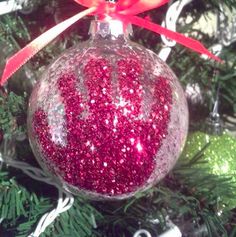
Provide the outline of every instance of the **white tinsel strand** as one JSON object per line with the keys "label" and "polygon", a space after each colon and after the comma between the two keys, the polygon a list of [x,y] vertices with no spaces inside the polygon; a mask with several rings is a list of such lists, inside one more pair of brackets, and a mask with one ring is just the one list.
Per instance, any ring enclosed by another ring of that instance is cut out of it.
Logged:
{"label": "white tinsel strand", "polygon": [[9,13],[20,10],[20,12],[24,14],[28,14],[32,12],[38,4],[37,0],[5,0],[0,2],[0,15],[8,14]]}
{"label": "white tinsel strand", "polygon": [[23,0],[19,1],[13,0],[9,0],[1,2],[0,3],[0,15],[6,14],[14,11],[21,10],[22,8],[22,6],[25,1]]}
{"label": "white tinsel strand", "polygon": [[[176,25],[179,17],[184,7],[192,1],[193,0],[179,0],[175,2],[168,8],[168,9],[165,20],[162,24],[162,26],[163,26],[170,30],[175,31],[176,31]],[[162,40],[165,45],[161,50],[159,53],[159,57],[164,61],[166,61],[169,56],[169,55],[171,52],[171,48],[175,46],[176,44],[176,42],[172,40],[169,39],[163,35],[161,35]]]}
{"label": "white tinsel strand", "polygon": [[1,169],[3,162],[7,165],[21,170],[27,175],[34,179],[54,186],[58,189],[59,195],[57,207],[51,211],[43,215],[38,223],[36,228],[34,232],[29,235],[29,237],[39,237],[41,233],[43,233],[48,226],[53,223],[54,220],[62,213],[70,209],[72,206],[74,202],[74,198],[71,194],[67,193],[63,190],[60,187],[53,179],[46,174],[40,169],[32,166],[27,163],[19,161],[13,159],[15,153],[10,150],[10,155],[7,149],[7,143],[5,140],[4,145],[3,153],[0,153],[0,167]]}
{"label": "white tinsel strand", "polygon": [[[29,235],[28,237],[39,237],[41,233],[43,233],[48,226],[53,223],[56,218],[62,213],[70,209],[72,206],[74,202],[74,199],[72,195],[66,194],[59,190],[59,195],[58,204],[56,208],[50,212],[47,213],[42,216],[34,232]],[[65,194],[65,198],[63,197]]]}

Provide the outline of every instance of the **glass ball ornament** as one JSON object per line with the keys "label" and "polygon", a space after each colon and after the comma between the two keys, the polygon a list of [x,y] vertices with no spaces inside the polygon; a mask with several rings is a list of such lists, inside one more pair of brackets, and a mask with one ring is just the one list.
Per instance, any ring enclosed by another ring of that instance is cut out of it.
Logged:
{"label": "glass ball ornament", "polygon": [[154,53],[135,43],[130,42],[128,38],[129,27],[125,27],[122,22],[115,20],[92,22],[90,32],[92,36],[90,40],[66,51],[50,65],[36,85],[31,95],[28,113],[28,129],[30,142],[34,153],[41,166],[61,184],[64,189],[75,194],[85,195],[89,198],[98,200],[127,198],[154,185],[164,177],[173,167],[184,145],[188,128],[188,113],[186,100],[182,89],[176,77],[170,68]]}

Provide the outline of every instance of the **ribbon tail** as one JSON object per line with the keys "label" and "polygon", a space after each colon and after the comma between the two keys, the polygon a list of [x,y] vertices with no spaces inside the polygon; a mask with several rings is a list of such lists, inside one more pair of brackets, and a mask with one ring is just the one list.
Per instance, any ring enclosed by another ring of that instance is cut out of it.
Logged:
{"label": "ribbon tail", "polygon": [[44,33],[34,40],[29,44],[23,48],[18,52],[7,60],[3,73],[2,77],[0,81],[0,86],[1,86],[22,66],[31,58],[36,54],[43,48],[53,40],[65,30],[80,19],[87,15],[91,14],[95,12],[97,8],[95,7],[90,7],[92,8],[87,9],[64,21],[60,23]]}
{"label": "ribbon tail", "polygon": [[185,36],[177,32],[172,31],[165,28],[161,26],[136,16],[124,15],[119,14],[115,14],[115,16],[119,19],[124,21],[125,20],[137,26],[145,28],[158,34],[160,34],[165,36],[190,49],[201,54],[207,55],[209,57],[219,62],[222,62],[222,60],[210,52],[198,41],[191,38]]}

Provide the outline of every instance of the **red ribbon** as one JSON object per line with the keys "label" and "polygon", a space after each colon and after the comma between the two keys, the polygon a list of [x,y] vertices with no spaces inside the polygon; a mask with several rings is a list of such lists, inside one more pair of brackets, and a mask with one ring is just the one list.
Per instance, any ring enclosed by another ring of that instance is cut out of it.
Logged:
{"label": "red ribbon", "polygon": [[133,24],[150,30],[154,32],[165,36],[201,54],[204,54],[213,59],[217,61],[221,61],[218,57],[209,52],[201,43],[193,39],[187,37],[179,33],[171,31],[165,28],[151,22],[145,19],[135,16],[136,14],[159,7],[167,3],[168,0],[121,0],[116,3],[107,2],[104,0],[74,0],[75,2],[89,8],[60,23],[44,33],[7,60],[0,83],[2,85],[23,65],[43,48],[64,31],[73,24],[85,16],[89,15],[110,16],[113,18],[128,22]]}

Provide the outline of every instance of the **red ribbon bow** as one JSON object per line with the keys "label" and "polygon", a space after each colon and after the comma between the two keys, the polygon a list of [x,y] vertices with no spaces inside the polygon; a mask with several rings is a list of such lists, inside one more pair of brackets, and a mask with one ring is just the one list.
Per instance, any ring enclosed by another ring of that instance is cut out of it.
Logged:
{"label": "red ribbon bow", "polygon": [[110,16],[113,18],[122,20],[130,23],[150,30],[156,33],[164,35],[169,38],[201,54],[205,54],[205,55],[218,61],[222,61],[218,57],[212,54],[199,42],[193,39],[187,37],[177,32],[171,31],[159,25],[153,23],[149,21],[136,16],[135,15],[139,13],[159,7],[165,4],[169,1],[167,0],[121,0],[116,3],[108,2],[104,0],[74,0],[75,2],[89,8],[60,23],[47,31],[34,40],[10,58],[7,60],[6,64],[0,83],[2,85],[23,65],[38,52],[69,27],[83,17],[89,15]]}

